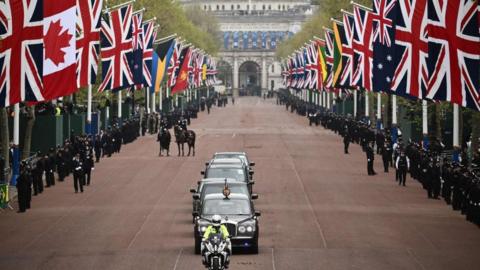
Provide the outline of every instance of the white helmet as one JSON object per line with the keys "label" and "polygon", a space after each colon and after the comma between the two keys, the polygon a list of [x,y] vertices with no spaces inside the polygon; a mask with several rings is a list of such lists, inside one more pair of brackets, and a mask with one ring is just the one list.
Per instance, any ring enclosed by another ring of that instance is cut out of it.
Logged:
{"label": "white helmet", "polygon": [[215,227],[220,227],[222,218],[221,217],[220,215],[214,215],[212,218],[212,226]]}

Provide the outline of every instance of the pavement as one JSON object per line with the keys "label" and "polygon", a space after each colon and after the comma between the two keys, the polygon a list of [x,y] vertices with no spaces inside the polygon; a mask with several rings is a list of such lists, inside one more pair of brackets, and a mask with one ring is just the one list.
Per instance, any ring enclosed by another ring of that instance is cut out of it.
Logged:
{"label": "pavement", "polygon": [[[393,173],[383,174],[378,155],[375,165],[378,176],[367,177],[365,156],[358,145],[351,145],[350,155],[344,155],[342,140],[331,132],[319,127],[309,127],[307,119],[286,111],[285,107],[275,105],[274,100],[247,97],[237,99],[235,105],[224,108],[214,108],[211,114],[201,113],[191,127],[197,134],[197,149],[195,157],[158,157],[158,145],[154,136],[141,137],[137,142],[123,147],[120,154],[101,160],[94,171],[93,184],[80,194],[74,194],[72,179],[48,189],[42,195],[33,198],[31,210],[22,215],[11,211],[0,213],[0,269],[144,269],[189,270],[204,269],[199,256],[194,255],[193,226],[191,222],[191,195],[188,191],[199,179],[205,162],[217,151],[246,151],[252,161],[256,162],[254,192],[260,194],[255,209],[262,212],[260,234],[260,251],[259,255],[233,254],[231,269],[291,270],[302,269],[477,269],[480,264],[480,230],[440,200],[429,200],[419,184],[407,178],[407,187],[396,186]],[[176,154],[176,145],[172,145],[172,153]]]}

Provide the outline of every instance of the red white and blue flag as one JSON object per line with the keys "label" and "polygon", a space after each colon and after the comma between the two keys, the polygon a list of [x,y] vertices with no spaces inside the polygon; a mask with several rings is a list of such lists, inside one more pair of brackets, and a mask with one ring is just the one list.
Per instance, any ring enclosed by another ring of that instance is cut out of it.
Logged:
{"label": "red white and blue flag", "polygon": [[373,38],[373,33],[372,16],[371,12],[357,5],[354,5],[354,11],[355,29],[353,37],[353,47],[355,54],[355,68],[353,76],[353,84],[359,87],[361,87],[369,91],[372,89],[372,76],[373,48],[372,44]]}
{"label": "red white and blue flag", "polygon": [[171,59],[170,57],[170,62],[168,66],[168,74],[169,78],[168,85],[169,87],[173,87],[176,84],[177,72],[180,67],[180,63],[179,58],[182,51],[182,44],[179,42],[175,42],[173,53]]}
{"label": "red white and blue flag", "polygon": [[77,0],[77,40],[76,44],[77,48],[77,86],[82,87],[94,84],[96,80],[99,58],[100,60],[100,39],[101,13],[103,0]]}
{"label": "red white and blue flag", "polygon": [[334,34],[332,30],[326,28],[325,31],[325,41],[326,45],[325,47],[326,57],[327,71],[328,75],[327,78],[325,82],[325,87],[324,89],[329,91],[333,91],[333,79],[334,75],[333,71],[334,51],[334,41],[335,39]]}
{"label": "red white and blue flag", "polygon": [[340,85],[346,87],[352,86],[354,63],[353,38],[353,34],[355,30],[354,27],[355,24],[353,15],[345,13],[343,15],[343,28],[345,35],[345,43],[342,43],[342,48],[343,68],[342,72],[340,76]]}
{"label": "red white and blue flag", "polygon": [[43,96],[41,92],[43,88],[42,78],[43,70],[43,0],[37,0],[26,1],[20,0],[8,0],[0,2],[0,107],[6,107],[24,101],[38,101],[43,100]]}
{"label": "red white and blue flag", "polygon": [[143,29],[143,83],[145,86],[152,87],[153,85],[152,75],[151,71],[153,55],[153,43],[156,38],[157,34],[157,30],[155,29],[154,22],[150,21],[151,22],[144,23],[142,27]]}
{"label": "red white and blue flag", "polygon": [[99,88],[99,91],[109,90],[119,90],[133,85],[133,74],[129,64],[131,60],[133,47],[132,36],[132,5],[128,5],[121,8],[111,11],[102,19],[101,38],[101,47],[102,65],[103,81]]}
{"label": "red white and blue flag", "polygon": [[470,0],[451,0],[447,1],[435,0],[428,0],[428,55],[427,62],[429,78],[427,90],[425,94],[425,98],[435,100],[440,100],[449,101],[456,104],[478,110],[480,110],[480,48],[479,17],[479,2]]}
{"label": "red white and blue flag", "polygon": [[143,10],[135,12],[132,16],[132,47],[133,45],[132,57],[130,60],[130,67],[133,74],[133,80],[138,89],[142,88],[143,80],[143,50],[144,46],[142,21],[143,17]]}

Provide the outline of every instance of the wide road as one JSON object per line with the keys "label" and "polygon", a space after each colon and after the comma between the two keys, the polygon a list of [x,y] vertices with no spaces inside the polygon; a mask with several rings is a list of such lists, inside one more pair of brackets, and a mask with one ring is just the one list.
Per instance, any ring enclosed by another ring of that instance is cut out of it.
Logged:
{"label": "wide road", "polygon": [[376,162],[377,177],[366,177],[366,158],[358,145],[351,146],[351,155],[344,155],[341,139],[332,133],[320,127],[309,127],[306,119],[285,111],[284,107],[274,105],[274,101],[255,98],[240,98],[235,105],[224,108],[214,108],[211,114],[201,113],[190,127],[197,132],[197,149],[195,157],[158,157],[158,146],[153,136],[142,137],[138,141],[123,148],[122,153],[101,161],[94,171],[93,184],[82,194],[74,194],[72,178],[49,189],[40,196],[34,197],[31,210],[24,214],[9,212],[0,213],[0,269],[117,269],[143,269],[190,270],[203,269],[200,257],[194,255],[191,218],[191,195],[188,191],[199,179],[204,163],[215,151],[246,151],[252,160],[256,162],[254,191],[261,195],[255,207],[262,212],[261,223],[260,255],[233,255],[231,269],[291,270],[303,269],[478,269],[480,262],[480,230],[455,212],[442,201],[429,200],[419,184],[408,179],[406,187],[396,186],[393,174],[381,173],[379,157]]}

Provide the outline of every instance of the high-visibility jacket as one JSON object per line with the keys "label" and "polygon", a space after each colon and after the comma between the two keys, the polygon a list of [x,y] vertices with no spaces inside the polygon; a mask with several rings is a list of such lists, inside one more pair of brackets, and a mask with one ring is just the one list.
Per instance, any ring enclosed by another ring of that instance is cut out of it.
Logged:
{"label": "high-visibility jacket", "polygon": [[223,239],[227,239],[229,237],[229,233],[225,225],[222,224],[219,229],[218,232],[216,228],[211,225],[207,228],[203,236],[204,241],[205,240],[209,238],[211,234],[216,234],[220,233],[222,235]]}

